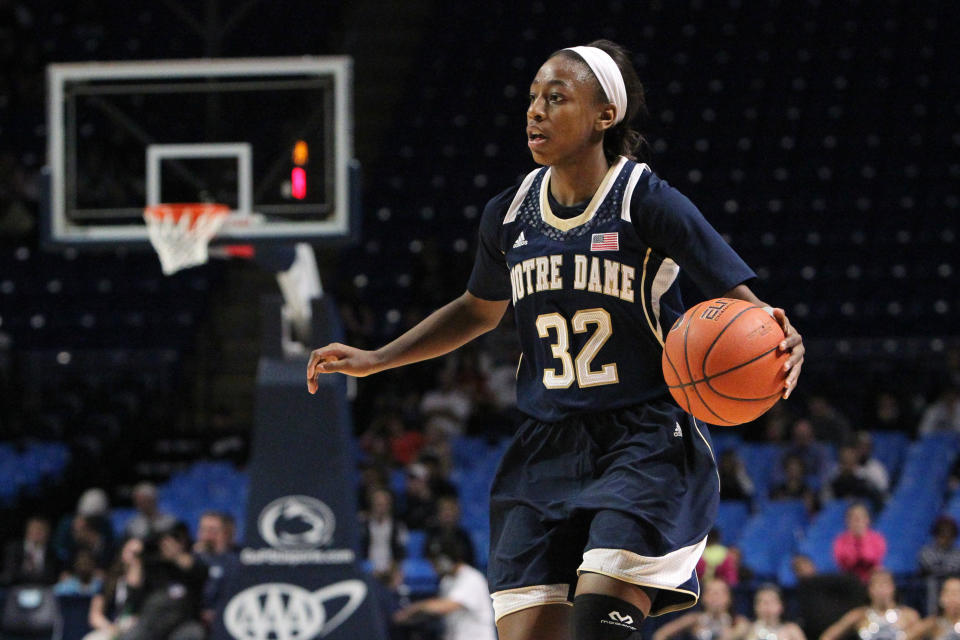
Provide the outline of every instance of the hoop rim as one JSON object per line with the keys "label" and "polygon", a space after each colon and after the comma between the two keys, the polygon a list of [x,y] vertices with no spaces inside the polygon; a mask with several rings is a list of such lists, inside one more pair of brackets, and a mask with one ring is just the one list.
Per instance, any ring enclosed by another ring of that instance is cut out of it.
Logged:
{"label": "hoop rim", "polygon": [[220,203],[192,202],[177,202],[173,203],[161,203],[144,206],[144,217],[149,218],[159,219],[171,214],[175,221],[179,221],[180,218],[185,215],[195,218],[205,215],[227,215],[230,210],[230,206]]}

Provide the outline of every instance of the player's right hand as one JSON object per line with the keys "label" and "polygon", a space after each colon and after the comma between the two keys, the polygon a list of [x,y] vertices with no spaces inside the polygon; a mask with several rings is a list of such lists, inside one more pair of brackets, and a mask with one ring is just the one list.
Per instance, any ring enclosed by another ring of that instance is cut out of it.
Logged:
{"label": "player's right hand", "polygon": [[317,375],[325,373],[341,373],[357,377],[362,377],[377,372],[380,361],[376,352],[359,349],[338,343],[333,343],[312,351],[307,368],[307,382],[308,390],[312,395],[318,390]]}

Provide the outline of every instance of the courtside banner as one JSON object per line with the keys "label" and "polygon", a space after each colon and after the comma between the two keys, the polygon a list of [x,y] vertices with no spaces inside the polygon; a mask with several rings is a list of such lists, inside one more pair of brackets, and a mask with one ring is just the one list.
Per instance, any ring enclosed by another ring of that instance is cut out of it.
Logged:
{"label": "courtside banner", "polygon": [[357,539],[355,470],[351,444],[349,411],[343,375],[322,376],[316,396],[306,393],[304,362],[265,357],[260,360],[257,379],[255,421],[249,469],[250,485],[243,543],[235,575],[225,577],[225,595],[220,603],[213,637],[219,640],[309,640],[313,638],[379,640],[385,637],[375,590],[359,567],[355,552]]}

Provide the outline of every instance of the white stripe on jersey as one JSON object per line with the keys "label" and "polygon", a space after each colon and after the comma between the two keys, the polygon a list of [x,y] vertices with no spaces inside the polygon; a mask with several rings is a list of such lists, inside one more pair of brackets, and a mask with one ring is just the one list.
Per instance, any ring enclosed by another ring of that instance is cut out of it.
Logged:
{"label": "white stripe on jersey", "polygon": [[504,225],[511,223],[515,220],[521,206],[529,190],[532,183],[540,169],[538,168],[529,173],[522,182],[509,207],[503,221]]}
{"label": "white stripe on jersey", "polygon": [[652,171],[646,163],[639,163],[633,170],[626,185],[621,205],[621,219],[627,222],[631,222],[632,218],[631,213],[631,206],[632,195],[635,189],[637,183],[645,171]]}
{"label": "white stripe on jersey", "polygon": [[662,296],[673,284],[677,279],[680,269],[678,265],[670,258],[665,258],[661,264],[653,280],[651,294],[651,305],[654,314],[656,326],[655,333],[662,344],[665,339],[665,329],[661,326],[660,319],[660,300]]}

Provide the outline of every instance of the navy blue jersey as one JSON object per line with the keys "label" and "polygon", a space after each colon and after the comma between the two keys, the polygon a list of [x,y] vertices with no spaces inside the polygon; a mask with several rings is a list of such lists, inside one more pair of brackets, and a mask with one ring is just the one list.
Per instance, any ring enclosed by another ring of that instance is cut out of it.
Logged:
{"label": "navy blue jersey", "polygon": [[468,286],[469,293],[486,300],[512,300],[523,353],[518,373],[518,408],[527,414],[549,423],[577,413],[609,410],[645,402],[668,393],[661,371],[661,354],[666,332],[684,309],[677,282],[680,268],[684,268],[708,298],[717,297],[755,275],[710,225],[690,201],[652,173],[648,166],[621,158],[611,168],[583,212],[569,219],[554,214],[549,197],[550,168],[536,169],[518,185],[496,196],[486,206],[481,221],[478,254]]}

